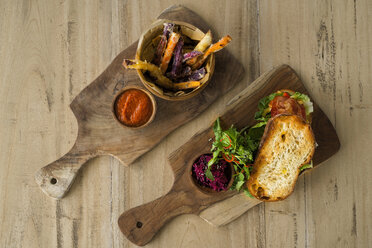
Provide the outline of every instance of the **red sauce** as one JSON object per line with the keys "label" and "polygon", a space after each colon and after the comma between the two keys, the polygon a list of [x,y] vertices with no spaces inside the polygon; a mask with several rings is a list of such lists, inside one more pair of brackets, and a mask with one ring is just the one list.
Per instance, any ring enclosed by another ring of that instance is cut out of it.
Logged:
{"label": "red sauce", "polygon": [[130,89],[123,92],[117,99],[115,103],[115,113],[118,119],[124,124],[128,126],[134,127],[138,127],[144,125],[150,118],[152,114],[153,110],[153,106],[150,97],[144,92],[140,90],[136,89]]}

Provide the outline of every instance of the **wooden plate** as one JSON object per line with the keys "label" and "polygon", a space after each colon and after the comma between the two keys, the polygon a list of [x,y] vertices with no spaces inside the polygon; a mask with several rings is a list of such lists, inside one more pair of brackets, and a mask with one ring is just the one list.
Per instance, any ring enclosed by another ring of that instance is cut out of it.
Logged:
{"label": "wooden plate", "polygon": [[[195,158],[200,155],[209,151],[214,136],[212,126],[196,134],[191,139],[170,155],[169,162],[174,174],[174,183],[171,189],[166,195],[146,204],[130,209],[122,214],[118,221],[119,226],[124,235],[131,241],[138,245],[144,245],[151,241],[151,240],[164,224],[176,216],[183,214],[200,214],[205,209],[218,202],[235,196],[236,191],[231,191],[214,194],[210,194],[204,193],[191,182],[190,177],[190,168]],[[289,89],[310,95],[297,75],[289,66],[283,65],[264,74],[256,80],[239,95],[234,98],[221,116],[221,122],[227,127],[233,124],[239,129],[255,123],[254,118],[254,114],[257,110],[258,101],[262,98],[280,89]],[[315,167],[332,156],[339,150],[340,145],[338,137],[331,123],[327,117],[314,101],[314,112],[312,122],[312,126],[318,146],[313,157],[313,162]],[[247,197],[243,198],[240,197],[237,201],[234,197],[232,202],[225,201],[225,207],[218,210],[231,210],[238,207],[242,200],[246,200],[244,211],[238,213],[243,214],[248,208],[258,204],[258,200]],[[212,220],[211,217],[220,217],[216,214],[221,212],[211,211],[209,216],[204,214],[203,218]]]}
{"label": "wooden plate", "polygon": [[[111,111],[111,105],[116,93],[126,86],[131,85],[143,86],[135,70],[125,70],[122,65],[123,58],[135,58],[137,42],[135,42],[117,56],[104,72],[78,95],[73,101],[70,106],[78,122],[78,137],[70,151],[62,157],[37,171],[35,178],[44,193],[55,198],[62,198],[69,189],[82,165],[91,158],[100,155],[111,155],[117,158],[125,165],[129,165],[156,145],[172,131],[191,120],[201,113],[218,98],[235,86],[237,82],[241,80],[244,74],[244,67],[225,49],[216,54],[215,65],[215,70],[212,80],[201,93],[188,100],[172,102],[157,98],[157,112],[153,121],[147,126],[141,129],[132,130],[123,128],[113,117]],[[158,18],[188,22],[198,27],[205,32],[210,29],[203,19],[191,11],[181,6],[175,6],[164,11]]]}

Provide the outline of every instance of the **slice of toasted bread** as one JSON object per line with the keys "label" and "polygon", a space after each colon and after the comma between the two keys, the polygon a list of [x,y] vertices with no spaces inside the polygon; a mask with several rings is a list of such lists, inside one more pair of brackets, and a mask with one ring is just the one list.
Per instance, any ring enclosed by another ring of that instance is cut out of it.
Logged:
{"label": "slice of toasted bread", "polygon": [[293,190],[299,174],[301,166],[310,162],[314,153],[316,145],[314,135],[310,125],[305,122],[302,118],[296,115],[279,115],[269,120],[262,137],[258,153],[254,162],[253,169],[250,178],[247,183],[248,188],[251,194],[259,200],[268,201],[275,201],[282,200],[289,196]]}

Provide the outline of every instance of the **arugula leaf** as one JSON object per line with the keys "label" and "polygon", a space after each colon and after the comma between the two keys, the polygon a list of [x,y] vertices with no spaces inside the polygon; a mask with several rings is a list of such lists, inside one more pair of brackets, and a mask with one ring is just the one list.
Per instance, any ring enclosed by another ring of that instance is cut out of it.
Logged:
{"label": "arugula leaf", "polygon": [[214,164],[219,160],[219,155],[221,151],[222,150],[218,149],[213,152],[213,156],[211,160],[209,160],[208,165],[208,170],[210,170],[210,167]]}
{"label": "arugula leaf", "polygon": [[243,185],[244,183],[244,181],[238,181],[236,185],[236,190],[238,190],[239,191]]}
{"label": "arugula leaf", "polygon": [[269,112],[268,111],[265,115],[264,112],[269,106],[268,106],[269,104],[276,96],[281,95],[284,93],[279,93],[275,92],[265,97],[260,100],[258,106],[258,110],[255,114],[255,120],[259,120],[261,118],[266,116]]}
{"label": "arugula leaf", "polygon": [[209,167],[205,172],[206,177],[213,181],[214,179],[214,177]]}
{"label": "arugula leaf", "polygon": [[248,189],[244,189],[244,191],[245,195],[246,195],[251,198],[254,198],[251,194]]}
{"label": "arugula leaf", "polygon": [[[236,145],[238,136],[239,136],[239,132],[233,127],[232,127],[227,130],[223,132],[223,136],[224,135],[229,137],[231,141],[231,145],[233,149],[236,149]],[[229,144],[225,146],[226,147],[230,146],[229,145]]]}
{"label": "arugula leaf", "polygon": [[244,177],[245,178],[243,173],[239,173],[238,177],[239,181],[244,181]]}
{"label": "arugula leaf", "polygon": [[312,161],[308,164],[304,164],[300,169],[300,171],[307,170],[305,169],[313,168],[313,161],[311,160]]}
{"label": "arugula leaf", "polygon": [[250,171],[245,165],[244,167],[244,171],[245,171],[247,175],[247,180],[250,176]]}
{"label": "arugula leaf", "polygon": [[224,147],[230,147],[228,146],[232,145],[233,142],[229,135],[225,132],[222,132],[222,133],[221,137],[220,142],[223,148]]}
{"label": "arugula leaf", "polygon": [[259,122],[250,128],[251,129],[259,128],[267,124],[267,122],[263,121],[261,122]]}
{"label": "arugula leaf", "polygon": [[222,130],[220,125],[220,121],[219,117],[218,117],[215,122],[213,128],[214,133],[216,138],[216,140],[220,140],[222,134]]}
{"label": "arugula leaf", "polygon": [[269,115],[265,115],[265,117],[260,117],[255,119],[256,121],[268,123],[266,122],[272,117]]}
{"label": "arugula leaf", "polygon": [[249,129],[247,136],[254,141],[260,141],[265,129],[267,123],[265,122],[261,122],[257,124],[256,125]]}

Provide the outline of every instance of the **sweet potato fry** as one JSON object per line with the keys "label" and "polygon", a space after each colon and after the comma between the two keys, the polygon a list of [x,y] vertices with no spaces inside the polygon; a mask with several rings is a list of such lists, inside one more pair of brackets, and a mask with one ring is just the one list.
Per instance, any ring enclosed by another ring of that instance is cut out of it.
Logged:
{"label": "sweet potato fry", "polygon": [[209,47],[207,51],[205,52],[204,57],[209,55],[210,53],[214,53],[220,50],[225,47],[225,46],[229,44],[229,42],[233,39],[228,35],[226,35],[226,36],[222,38],[217,42]]}
{"label": "sweet potato fry", "polygon": [[171,23],[164,23],[163,35],[165,35],[168,39],[170,34],[170,33],[174,31],[173,30],[175,26],[175,24]]}
{"label": "sweet potato fry", "polygon": [[160,69],[163,75],[166,71],[168,67],[168,65],[170,61],[174,50],[177,44],[180,37],[180,34],[173,32],[170,36],[168,42],[167,47],[161,60]]}
{"label": "sweet potato fry", "polygon": [[231,37],[228,35],[219,40],[219,41],[209,47],[207,51],[204,54],[204,55],[199,58],[196,63],[192,65],[192,69],[194,70],[199,68],[205,61],[211,53],[214,53],[220,50],[226,46],[231,41]]}
{"label": "sweet potato fry", "polygon": [[180,79],[185,78],[191,75],[192,74],[192,70],[190,66],[185,66],[187,67],[184,67],[180,73],[181,74],[179,74],[175,76],[173,76],[171,72],[167,73],[166,74],[167,77],[173,80],[173,82],[179,82]]}
{"label": "sweet potato fry", "polygon": [[155,52],[155,56],[154,61],[153,61],[155,65],[159,65],[161,62],[162,57],[166,47],[169,36],[170,33],[173,32],[174,24],[170,23],[164,23],[164,25],[163,34],[162,34],[156,50]]}
{"label": "sweet potato fry", "polygon": [[136,60],[124,59],[123,66],[127,69],[136,69],[145,70],[149,72],[151,76],[157,79],[156,83],[163,87],[169,89],[173,89],[174,87],[173,88],[174,83],[169,79],[163,75],[159,67],[153,64],[143,61]]}
{"label": "sweet potato fry", "polygon": [[172,77],[177,77],[182,71],[182,63],[183,57],[182,52],[182,48],[184,44],[184,42],[182,38],[180,38],[176,46],[174,51],[174,55],[172,67],[171,72]]}
{"label": "sweet potato fry", "polygon": [[188,52],[183,55],[183,61],[181,62],[185,62],[193,58],[195,58],[203,54],[202,52],[198,51],[190,51],[192,52]]}
{"label": "sweet potato fry", "polygon": [[[190,66],[194,65],[198,60],[199,59],[202,57],[203,53],[201,53],[197,55],[186,61],[186,64]],[[192,51],[195,52],[199,52],[197,51]]]}
{"label": "sweet potato fry", "polygon": [[193,50],[203,52],[211,45],[212,41],[212,35],[210,30],[209,30],[200,41]]}
{"label": "sweet potato fry", "polygon": [[198,81],[204,78],[206,74],[206,69],[203,67],[199,69],[192,72],[192,73],[188,78],[189,81]]}
{"label": "sweet potato fry", "polygon": [[173,85],[174,89],[179,90],[189,89],[196,88],[200,86],[200,81],[187,81],[189,82],[174,83]]}
{"label": "sweet potato fry", "polygon": [[167,41],[167,40],[166,36],[162,35],[159,42],[155,52],[155,56],[153,62],[155,65],[159,65],[161,61],[161,58],[163,54],[166,47]]}

